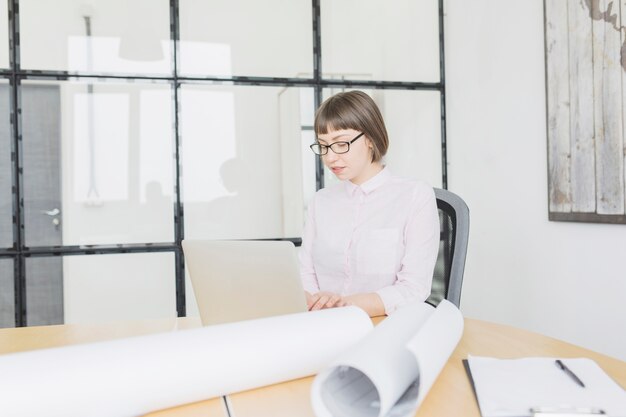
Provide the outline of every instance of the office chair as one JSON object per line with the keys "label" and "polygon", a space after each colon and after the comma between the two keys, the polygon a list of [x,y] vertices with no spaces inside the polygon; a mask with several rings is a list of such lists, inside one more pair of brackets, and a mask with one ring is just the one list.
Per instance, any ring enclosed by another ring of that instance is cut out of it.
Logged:
{"label": "office chair", "polygon": [[426,302],[436,306],[444,298],[459,307],[469,233],[469,208],[459,196],[450,191],[434,188],[440,221],[440,247],[434,273],[431,294]]}

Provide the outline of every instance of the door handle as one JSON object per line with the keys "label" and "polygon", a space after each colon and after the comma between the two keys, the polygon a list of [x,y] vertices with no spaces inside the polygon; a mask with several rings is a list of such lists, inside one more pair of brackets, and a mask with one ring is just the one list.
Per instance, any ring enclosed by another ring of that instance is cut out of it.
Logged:
{"label": "door handle", "polygon": [[60,214],[60,210],[58,208],[54,208],[54,209],[46,211],[47,210],[42,210],[41,213],[50,216],[56,216]]}

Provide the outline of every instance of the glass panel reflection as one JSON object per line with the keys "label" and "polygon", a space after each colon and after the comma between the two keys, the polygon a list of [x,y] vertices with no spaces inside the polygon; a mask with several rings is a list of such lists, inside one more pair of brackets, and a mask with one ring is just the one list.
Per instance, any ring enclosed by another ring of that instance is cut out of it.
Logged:
{"label": "glass panel reflection", "polygon": [[322,52],[322,69],[324,78],[370,80],[435,82],[439,80],[439,44],[438,21],[438,0],[391,0],[383,2],[372,0],[347,0],[343,1],[321,0]]}
{"label": "glass panel reflection", "polygon": [[311,2],[303,0],[277,0],[233,2],[228,0],[216,0],[209,2],[193,0],[180,0],[180,73],[186,75],[230,77],[235,76],[285,77],[311,77],[313,69],[312,44]]}
{"label": "glass panel reflection", "polygon": [[7,68],[9,67],[9,43],[8,12],[8,2],[0,2],[0,67]]}
{"label": "glass panel reflection", "polygon": [[67,323],[122,320],[169,318],[176,317],[175,290],[175,257],[173,253],[140,253],[136,254],[123,254],[65,257],[64,266],[65,318]]}
{"label": "glass panel reflection", "polygon": [[[384,161],[394,174],[424,180],[434,187],[441,187],[442,181],[441,150],[440,93],[435,91],[371,90],[362,90],[372,97],[379,107],[385,121],[389,137],[389,149]],[[325,168],[324,173],[325,187],[338,181],[332,172]],[[349,90],[331,89],[325,89],[323,95],[324,99],[339,92]]]}
{"label": "glass panel reflection", "polygon": [[121,320],[152,319],[176,317],[174,253],[148,253],[26,258],[28,310],[28,325],[63,323],[88,323]]}
{"label": "glass panel reflection", "polygon": [[62,259],[59,255],[54,257],[26,258],[26,292],[27,326],[62,324],[64,323],[63,292],[63,280]]}
{"label": "glass panel reflection", "polygon": [[171,92],[170,86],[153,84],[91,84],[75,82],[57,83],[24,82],[21,92],[23,110],[25,226],[26,246],[160,242],[173,241],[174,162],[173,155]]}
{"label": "glass panel reflection", "polygon": [[25,69],[34,69],[147,74],[164,74],[171,72],[170,65],[169,2],[165,0],[114,0],[91,2],[32,0],[20,0],[20,20],[21,66]]}
{"label": "glass panel reflection", "polygon": [[13,273],[14,265],[13,259],[6,259],[0,258],[0,327],[15,327],[14,294],[14,277]]}
{"label": "glass panel reflection", "polygon": [[185,237],[190,238],[268,238],[300,236],[303,222],[303,147],[310,143],[303,127],[301,113],[301,94],[310,94],[306,89],[278,87],[244,87],[183,85],[181,93],[181,131],[183,154],[185,221]]}
{"label": "glass panel reflection", "polygon": [[0,247],[7,248],[12,246],[13,240],[13,227],[12,216],[13,206],[12,183],[11,144],[10,103],[10,90],[9,85],[5,82],[0,82]]}

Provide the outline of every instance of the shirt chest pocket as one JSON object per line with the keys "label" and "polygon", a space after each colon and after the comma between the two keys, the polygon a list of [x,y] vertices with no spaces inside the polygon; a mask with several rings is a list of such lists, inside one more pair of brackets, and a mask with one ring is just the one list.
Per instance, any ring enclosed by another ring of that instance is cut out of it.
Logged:
{"label": "shirt chest pocket", "polygon": [[392,228],[383,228],[370,230],[364,233],[357,246],[357,270],[359,274],[391,274],[396,272],[396,261],[398,248],[399,230]]}

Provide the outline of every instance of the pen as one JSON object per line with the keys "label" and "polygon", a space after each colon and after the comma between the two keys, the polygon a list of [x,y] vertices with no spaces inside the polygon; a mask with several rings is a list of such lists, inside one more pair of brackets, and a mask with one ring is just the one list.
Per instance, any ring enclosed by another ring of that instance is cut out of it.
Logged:
{"label": "pen", "polygon": [[562,370],[579,385],[584,388],[585,386],[581,379],[569,368],[559,359],[558,358],[555,362],[555,363],[558,368]]}

